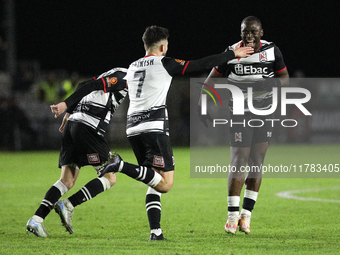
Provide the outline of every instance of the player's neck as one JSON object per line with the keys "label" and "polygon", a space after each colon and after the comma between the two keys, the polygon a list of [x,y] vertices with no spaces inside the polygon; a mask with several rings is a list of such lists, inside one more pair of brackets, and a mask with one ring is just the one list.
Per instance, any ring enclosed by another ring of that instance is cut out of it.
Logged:
{"label": "player's neck", "polygon": [[146,56],[163,56],[163,53],[159,51],[146,51],[145,57]]}

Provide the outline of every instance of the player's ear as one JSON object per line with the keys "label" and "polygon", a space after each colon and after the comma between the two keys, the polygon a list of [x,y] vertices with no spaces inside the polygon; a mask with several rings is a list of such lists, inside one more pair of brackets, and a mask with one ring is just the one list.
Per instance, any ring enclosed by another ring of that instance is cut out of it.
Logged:
{"label": "player's ear", "polygon": [[165,48],[164,44],[161,44],[159,50],[160,48],[160,52],[164,52]]}
{"label": "player's ear", "polygon": [[264,35],[264,32],[262,28],[260,33],[261,37]]}

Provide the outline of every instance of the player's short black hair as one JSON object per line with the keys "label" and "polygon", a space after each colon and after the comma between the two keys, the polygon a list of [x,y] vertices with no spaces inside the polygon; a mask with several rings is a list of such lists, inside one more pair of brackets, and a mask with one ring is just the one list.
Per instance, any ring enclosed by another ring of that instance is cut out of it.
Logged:
{"label": "player's short black hair", "polygon": [[151,26],[147,27],[142,37],[142,39],[144,43],[147,47],[151,47],[156,43],[162,40],[167,40],[169,36],[169,32],[167,28],[165,28],[153,25],[154,26]]}
{"label": "player's short black hair", "polygon": [[262,25],[260,19],[254,16],[249,16],[245,18],[244,18],[241,23],[241,24],[245,22],[247,22],[256,21],[262,28]]}

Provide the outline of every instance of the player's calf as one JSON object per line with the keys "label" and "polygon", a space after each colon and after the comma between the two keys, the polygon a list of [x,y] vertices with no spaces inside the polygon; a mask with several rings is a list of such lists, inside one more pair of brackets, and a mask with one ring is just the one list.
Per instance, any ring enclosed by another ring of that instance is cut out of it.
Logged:
{"label": "player's calf", "polygon": [[153,188],[154,188],[160,192],[166,192],[170,189],[168,184],[166,185],[162,185],[159,190],[155,187],[162,181],[162,176],[151,168],[150,167],[134,165],[123,161],[121,157],[117,154],[110,158],[99,175],[100,177],[107,173],[112,172],[120,172],[125,174],[132,178],[142,182]]}

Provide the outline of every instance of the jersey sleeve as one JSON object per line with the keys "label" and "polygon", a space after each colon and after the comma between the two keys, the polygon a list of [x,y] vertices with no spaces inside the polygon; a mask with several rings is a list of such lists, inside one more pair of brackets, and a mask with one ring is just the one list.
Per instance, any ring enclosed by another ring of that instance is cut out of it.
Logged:
{"label": "jersey sleeve", "polygon": [[161,60],[164,67],[171,76],[178,74],[184,74],[188,64],[191,61],[187,61],[178,59],[168,58],[170,57],[165,57]]}
{"label": "jersey sleeve", "polygon": [[97,78],[78,84],[78,85],[74,93],[71,95],[64,101],[68,107],[67,112],[72,112],[73,110],[82,98],[87,95],[94,91],[99,90],[103,90],[105,93],[118,91],[126,89],[126,82],[125,78],[126,74],[125,72],[116,72],[109,75],[97,79]]}
{"label": "jersey sleeve", "polygon": [[67,108],[66,112],[71,113],[72,113],[74,109],[82,98],[81,94],[85,92],[82,92],[87,90],[87,86],[85,86],[93,80],[88,80],[78,84],[77,87],[73,93],[67,98],[66,98],[64,102],[66,103],[67,107]]}
{"label": "jersey sleeve", "polygon": [[[213,68],[215,71],[216,72],[221,75],[223,75],[227,72],[228,68],[227,62],[225,62],[219,65],[214,66]],[[225,52],[232,51],[233,49],[230,45],[225,51]]]}
{"label": "jersey sleeve", "polygon": [[227,63],[223,63],[223,64],[213,67],[213,68],[215,71],[217,73],[221,75],[225,74],[227,72],[228,68]]}
{"label": "jersey sleeve", "polygon": [[104,87],[104,92],[110,92],[119,91],[124,89],[127,87],[126,78],[125,80],[126,73],[127,72],[117,71],[115,73],[105,76],[99,79],[102,79]]}
{"label": "jersey sleeve", "polygon": [[182,74],[199,71],[203,71],[211,68],[217,65],[220,65],[227,62],[232,59],[236,57],[233,51],[226,51],[221,54],[217,54],[208,56],[197,60],[192,60],[188,61],[168,58],[163,58],[162,61],[164,67],[172,77],[175,74]]}
{"label": "jersey sleeve", "polygon": [[280,72],[286,69],[286,66],[284,61],[283,56],[279,48],[278,48],[275,44],[274,49],[275,60],[273,68],[274,72]]}

